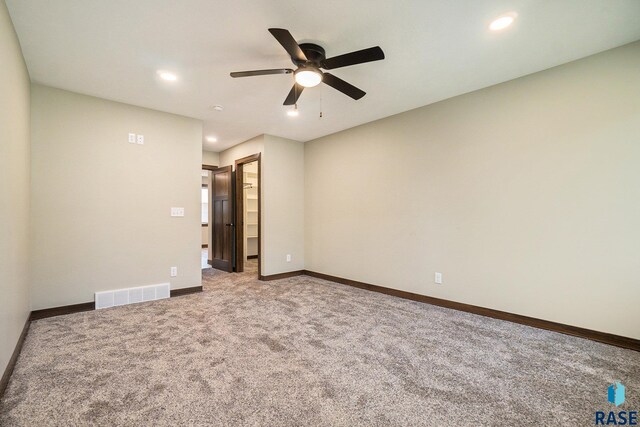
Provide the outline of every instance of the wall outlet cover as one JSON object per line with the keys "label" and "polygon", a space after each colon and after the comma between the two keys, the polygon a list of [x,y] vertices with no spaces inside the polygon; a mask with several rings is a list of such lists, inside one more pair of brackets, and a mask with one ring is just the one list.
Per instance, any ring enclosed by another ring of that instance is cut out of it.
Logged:
{"label": "wall outlet cover", "polygon": [[171,210],[171,216],[174,217],[184,217],[185,213],[185,211],[184,207],[172,207]]}

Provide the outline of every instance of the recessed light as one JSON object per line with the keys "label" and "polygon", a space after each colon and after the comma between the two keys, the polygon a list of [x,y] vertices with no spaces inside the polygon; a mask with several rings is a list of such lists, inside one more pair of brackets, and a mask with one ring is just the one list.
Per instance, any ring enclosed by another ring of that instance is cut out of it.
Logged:
{"label": "recessed light", "polygon": [[173,73],[165,71],[158,71],[158,73],[161,79],[168,81],[175,81],[177,80],[177,76]]}
{"label": "recessed light", "polygon": [[217,142],[217,138],[212,136],[208,136],[207,138],[206,136],[206,140],[209,142]]}
{"label": "recessed light", "polygon": [[212,108],[216,111],[223,111],[223,107],[220,105],[214,105]]}
{"label": "recessed light", "polygon": [[515,20],[518,14],[514,13],[510,13],[501,16],[496,19],[489,24],[489,29],[493,31],[499,31],[505,29],[511,25]]}

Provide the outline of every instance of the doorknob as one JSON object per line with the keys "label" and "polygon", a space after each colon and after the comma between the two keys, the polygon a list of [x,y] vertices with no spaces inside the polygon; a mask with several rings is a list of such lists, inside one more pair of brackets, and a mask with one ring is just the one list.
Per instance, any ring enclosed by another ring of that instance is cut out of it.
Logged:
{"label": "doorknob", "polygon": [[224,225],[226,226],[233,226],[233,224],[231,223],[227,224]]}

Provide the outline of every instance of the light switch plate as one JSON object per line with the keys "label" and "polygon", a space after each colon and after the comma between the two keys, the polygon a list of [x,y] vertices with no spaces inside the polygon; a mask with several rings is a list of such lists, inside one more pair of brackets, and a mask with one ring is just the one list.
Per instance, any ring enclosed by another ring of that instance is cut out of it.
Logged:
{"label": "light switch plate", "polygon": [[182,207],[172,207],[171,210],[171,216],[174,217],[184,217],[185,213],[185,209]]}
{"label": "light switch plate", "polygon": [[144,135],[137,135],[137,144],[142,145],[144,144]]}
{"label": "light switch plate", "polygon": [[136,143],[136,135],[133,133],[129,133],[128,136],[128,142],[131,143]]}

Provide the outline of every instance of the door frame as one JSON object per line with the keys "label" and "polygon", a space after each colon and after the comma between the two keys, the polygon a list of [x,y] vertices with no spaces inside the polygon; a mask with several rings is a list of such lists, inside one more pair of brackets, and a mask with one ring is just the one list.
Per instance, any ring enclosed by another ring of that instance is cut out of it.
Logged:
{"label": "door frame", "polygon": [[[209,202],[208,213],[209,218],[212,218],[212,214],[213,204],[211,203],[212,195],[211,182],[212,184],[211,174],[209,174],[208,184],[209,188]],[[210,172],[218,169],[219,166],[202,164],[202,170],[206,170]],[[209,246],[212,246],[213,233],[212,230],[212,224],[209,224],[208,240],[210,244]],[[212,259],[209,260],[211,253],[208,249],[208,253],[207,260],[209,265],[212,265],[213,263]],[[207,222],[212,222],[211,220]]]}
{"label": "door frame", "polygon": [[244,272],[244,199],[243,176],[243,165],[257,161],[258,187],[258,243],[258,276],[261,276],[261,266],[263,255],[262,250],[261,223],[262,211],[261,198],[262,186],[261,163],[261,152],[241,158],[235,161],[236,199],[235,207],[236,211],[236,272]]}

